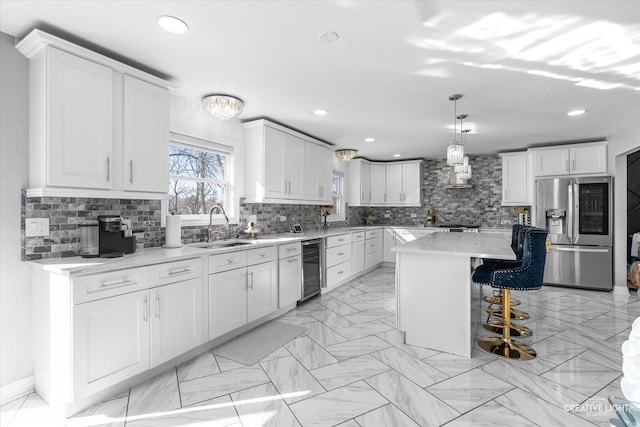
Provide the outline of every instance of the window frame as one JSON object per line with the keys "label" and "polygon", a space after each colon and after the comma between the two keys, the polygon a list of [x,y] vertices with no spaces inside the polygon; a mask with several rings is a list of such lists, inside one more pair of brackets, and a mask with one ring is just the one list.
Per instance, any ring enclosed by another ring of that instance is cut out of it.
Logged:
{"label": "window frame", "polygon": [[[238,223],[237,215],[232,196],[234,162],[233,147],[218,143],[172,132],[169,141],[169,145],[178,145],[188,148],[220,154],[225,156],[224,183],[224,201],[225,211],[229,219],[229,223]],[[192,226],[209,225],[209,214],[197,214],[187,215],[175,214],[181,217],[181,225],[186,226]],[[168,200],[162,200],[161,207],[163,214],[161,220],[161,226],[166,226],[166,215],[170,214]],[[213,213],[211,224],[216,225],[227,224],[224,216],[220,213]],[[168,186],[171,179],[176,176],[169,175]],[[217,180],[209,180],[206,182],[220,182]]]}
{"label": "window frame", "polygon": [[[341,171],[333,170],[332,177],[332,201],[335,194],[339,196],[340,201],[338,214],[331,214],[327,216],[327,222],[337,222],[346,220],[346,213],[345,182],[345,173]],[[333,180],[336,175],[339,179],[339,193],[333,193]]]}

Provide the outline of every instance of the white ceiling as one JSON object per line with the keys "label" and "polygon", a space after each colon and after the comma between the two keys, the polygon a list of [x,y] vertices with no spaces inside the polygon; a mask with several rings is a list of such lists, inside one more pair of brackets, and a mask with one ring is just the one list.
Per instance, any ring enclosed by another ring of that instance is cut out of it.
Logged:
{"label": "white ceiling", "polygon": [[[424,157],[441,158],[452,139],[453,103],[447,99],[453,93],[463,94],[456,111],[469,114],[464,126],[473,128],[466,145],[468,154],[486,154],[550,143],[596,140],[609,137],[640,116],[640,0],[538,1],[345,1],[18,1],[0,0],[0,31],[20,38],[36,27],[153,72],[178,84],[177,95],[196,100],[213,93],[233,94],[245,100],[245,110],[239,119],[269,118],[336,145],[360,150],[362,157],[387,161],[397,152],[404,158]],[[156,17],[167,14],[181,18],[191,30],[183,36],[166,33],[156,25]],[[339,33],[339,39],[332,43],[321,42],[317,36],[326,31]],[[567,111],[580,108],[589,110],[585,116],[567,117]],[[318,118],[311,111],[322,107],[330,113]],[[374,137],[376,142],[364,142],[365,137]]]}

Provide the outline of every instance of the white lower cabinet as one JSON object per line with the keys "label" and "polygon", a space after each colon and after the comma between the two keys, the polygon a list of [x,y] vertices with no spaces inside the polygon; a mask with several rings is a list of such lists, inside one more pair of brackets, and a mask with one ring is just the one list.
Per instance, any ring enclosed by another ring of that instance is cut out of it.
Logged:
{"label": "white lower cabinet", "polygon": [[377,229],[373,230],[367,230],[365,233],[365,269],[369,269],[375,267],[383,261],[383,229]]}
{"label": "white lower cabinet", "polygon": [[202,279],[198,278],[150,289],[150,298],[151,340],[150,363],[152,368],[161,364],[199,345],[204,342],[203,325],[203,311],[202,302],[203,292]]}
{"label": "white lower cabinet", "polygon": [[73,308],[73,360],[75,361],[73,371],[73,394],[76,399],[94,393],[144,371],[150,367],[149,351],[150,347],[148,291],[144,290],[76,305]]}
{"label": "white lower cabinet", "polygon": [[[213,339],[273,312],[278,309],[278,295],[277,262],[271,261],[245,267],[237,268],[209,275],[209,340]],[[210,257],[210,272],[213,267],[212,263],[220,257],[228,256],[224,254]],[[233,253],[234,259],[246,255],[246,251]],[[227,259],[232,259],[231,254]],[[276,248],[271,248],[274,252]]]}
{"label": "white lower cabinet", "polygon": [[301,299],[302,283],[302,259],[300,242],[280,245],[279,249],[278,282],[278,307],[281,308],[294,304]]}
{"label": "white lower cabinet", "polygon": [[209,340],[213,339],[225,333],[242,326],[247,323],[247,293],[246,268],[242,268],[214,274],[209,276]]}
{"label": "white lower cabinet", "polygon": [[351,269],[352,275],[356,275],[364,271],[365,257],[364,232],[360,231],[361,232],[354,232],[352,235],[352,241],[351,264]]}

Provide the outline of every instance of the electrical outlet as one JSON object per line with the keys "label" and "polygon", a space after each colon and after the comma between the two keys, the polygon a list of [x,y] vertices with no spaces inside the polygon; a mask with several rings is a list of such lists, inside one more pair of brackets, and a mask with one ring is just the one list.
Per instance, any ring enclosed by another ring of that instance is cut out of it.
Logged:
{"label": "electrical outlet", "polygon": [[384,215],[385,218],[389,218],[392,216],[390,214],[386,213]]}
{"label": "electrical outlet", "polygon": [[417,218],[417,214],[413,213],[409,216],[412,218]]}
{"label": "electrical outlet", "polygon": [[49,235],[49,218],[29,218],[25,220],[26,237],[45,236]]}
{"label": "electrical outlet", "polygon": [[281,215],[279,219],[280,219],[280,222],[285,222],[287,219],[287,217],[283,215]]}

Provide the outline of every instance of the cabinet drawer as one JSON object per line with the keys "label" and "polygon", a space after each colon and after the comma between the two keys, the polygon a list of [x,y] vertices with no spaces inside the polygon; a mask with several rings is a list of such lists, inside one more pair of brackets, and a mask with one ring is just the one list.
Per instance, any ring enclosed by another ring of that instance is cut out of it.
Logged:
{"label": "cabinet drawer", "polygon": [[74,304],[86,302],[145,289],[149,286],[149,267],[136,268],[86,276],[73,279],[73,284]]}
{"label": "cabinet drawer", "polygon": [[247,255],[247,264],[250,265],[270,261],[274,261],[276,258],[276,249],[274,245],[267,247],[252,249],[246,251]]}
{"label": "cabinet drawer", "polygon": [[351,259],[351,244],[337,246],[326,249],[326,265],[329,267],[337,265],[342,263]]}
{"label": "cabinet drawer", "polygon": [[343,263],[330,267],[326,269],[326,273],[327,287],[332,287],[348,278],[351,274],[351,263],[352,262],[348,261]]}
{"label": "cabinet drawer", "polygon": [[369,239],[378,238],[382,236],[382,230],[380,229],[376,229],[374,230],[369,230],[365,231],[365,239]]}
{"label": "cabinet drawer", "polygon": [[362,241],[365,239],[365,235],[364,231],[360,231],[358,232],[353,232],[351,236],[352,242],[361,241]]}
{"label": "cabinet drawer", "polygon": [[209,274],[225,271],[237,268],[246,266],[247,262],[246,251],[235,251],[237,252],[232,252],[214,255],[209,255]]}
{"label": "cabinet drawer", "polygon": [[335,246],[342,245],[346,244],[351,242],[351,234],[344,234],[342,235],[326,237],[326,248],[330,248]]}
{"label": "cabinet drawer", "polygon": [[153,287],[200,277],[202,276],[202,262],[201,258],[195,258],[184,260],[149,266],[150,284]]}
{"label": "cabinet drawer", "polygon": [[375,252],[367,253],[365,256],[365,269],[368,269],[375,266],[379,264],[383,261],[383,255],[381,251],[377,251]]}
{"label": "cabinet drawer", "polygon": [[375,239],[367,239],[365,242],[365,253],[367,254],[379,251],[382,251],[382,248],[381,239],[377,238],[373,238]]}
{"label": "cabinet drawer", "polygon": [[297,255],[301,254],[301,242],[292,242],[294,243],[281,244],[278,248],[279,258],[283,258]]}

